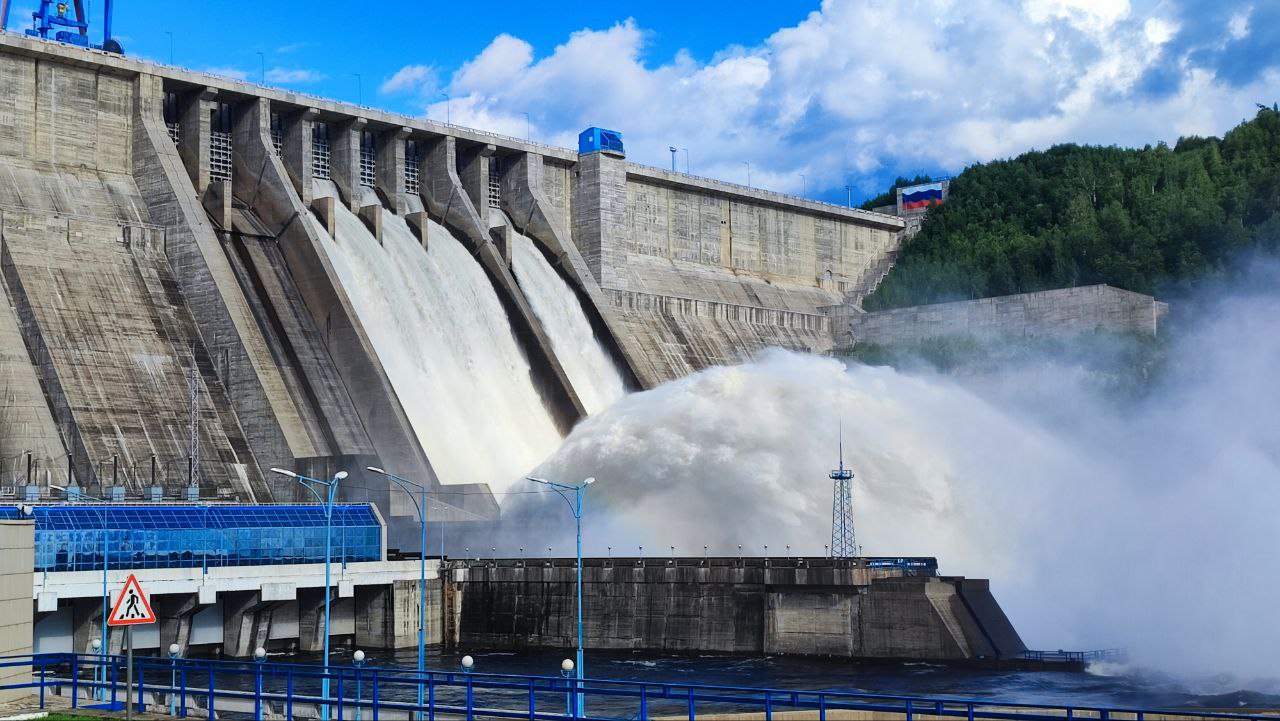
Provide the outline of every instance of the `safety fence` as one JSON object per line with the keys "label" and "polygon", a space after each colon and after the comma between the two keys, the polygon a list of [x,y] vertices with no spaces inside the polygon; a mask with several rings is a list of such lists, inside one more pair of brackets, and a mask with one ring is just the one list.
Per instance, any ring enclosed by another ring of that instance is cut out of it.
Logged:
{"label": "safety fence", "polygon": [[13,678],[17,668],[31,668],[31,676],[0,684],[0,690],[30,689],[44,709],[54,697],[64,697],[63,707],[121,709],[131,699],[138,712],[214,718],[427,719],[502,719],[610,721],[664,719],[816,719],[820,721],[848,719],[1051,721],[1093,719],[1100,721],[1166,721],[1171,720],[1276,721],[1277,716],[1265,714],[1033,704],[953,698],[931,698],[821,690],[793,690],[500,674],[345,665],[313,665],[135,657],[132,689],[126,685],[125,657],[76,654],[38,654],[0,657],[0,678]]}

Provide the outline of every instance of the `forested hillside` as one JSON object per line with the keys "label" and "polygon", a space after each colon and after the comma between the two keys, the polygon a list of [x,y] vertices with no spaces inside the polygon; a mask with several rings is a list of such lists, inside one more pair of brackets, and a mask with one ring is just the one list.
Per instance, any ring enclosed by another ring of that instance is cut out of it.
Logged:
{"label": "forested hillside", "polygon": [[932,209],[920,233],[904,245],[899,261],[876,293],[864,300],[867,310],[1101,283],[1146,293],[1157,292],[1171,282],[1188,281],[1223,268],[1240,250],[1258,247],[1274,252],[1280,244],[1280,111],[1271,106],[1219,138],[1183,137],[1173,149],[1163,144],[1137,149],[1060,145],[1007,160],[971,166],[952,181],[948,204]]}

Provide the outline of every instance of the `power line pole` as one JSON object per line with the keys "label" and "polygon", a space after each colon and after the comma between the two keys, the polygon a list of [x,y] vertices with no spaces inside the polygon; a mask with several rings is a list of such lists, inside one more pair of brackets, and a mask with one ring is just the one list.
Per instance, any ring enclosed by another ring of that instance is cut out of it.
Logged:
{"label": "power line pole", "polygon": [[843,466],[842,428],[841,428],[839,468],[830,472],[829,476],[833,481],[833,497],[830,553],[832,558],[853,558],[858,555],[852,510],[852,486],[853,472]]}

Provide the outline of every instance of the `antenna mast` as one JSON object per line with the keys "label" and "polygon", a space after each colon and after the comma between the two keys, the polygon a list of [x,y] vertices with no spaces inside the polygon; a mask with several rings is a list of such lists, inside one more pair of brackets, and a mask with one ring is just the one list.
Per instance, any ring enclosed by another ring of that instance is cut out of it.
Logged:
{"label": "antenna mast", "polygon": [[828,475],[833,481],[833,496],[830,552],[832,558],[854,558],[858,555],[852,510],[852,486],[853,472],[843,466],[843,443],[841,422],[839,445],[839,467]]}

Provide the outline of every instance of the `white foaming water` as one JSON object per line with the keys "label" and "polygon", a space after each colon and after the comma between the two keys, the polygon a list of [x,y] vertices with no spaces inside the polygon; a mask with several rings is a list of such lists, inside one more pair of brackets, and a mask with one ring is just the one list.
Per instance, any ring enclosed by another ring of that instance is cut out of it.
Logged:
{"label": "white foaming water", "polygon": [[555,354],[587,412],[591,414],[599,412],[625,394],[623,379],[612,361],[596,337],[576,294],[564,279],[559,275],[528,237],[514,233],[512,267],[523,292],[548,335]]}
{"label": "white foaming water", "polygon": [[[1196,675],[1227,673],[1223,687],[1270,687],[1280,660],[1280,624],[1273,623],[1280,578],[1269,572],[1280,544],[1280,382],[1280,271],[1271,273],[1253,296],[1201,301],[1208,321],[1190,328],[1168,349],[1169,371],[1142,399],[1124,403],[1101,395],[1080,370],[1045,361],[1001,372],[995,385],[934,375],[915,375],[774,350],[743,366],[713,368],[628,397],[577,425],[558,452],[535,471],[553,478],[597,478],[588,495],[583,540],[592,553],[649,553],[699,555],[705,543],[712,555],[753,554],[820,554],[828,541],[838,422],[843,418],[845,463],[855,471],[854,510],[859,541],[869,555],[937,555],[943,572],[991,578],[995,595],[1032,649],[1128,647],[1133,663]],[[521,496],[507,511],[528,520],[498,543],[514,545],[566,529],[554,499]]]}
{"label": "white foaming water", "polygon": [[[505,490],[556,449],[561,437],[530,376],[530,367],[515,339],[500,299],[480,265],[445,228],[430,222],[426,252],[402,218],[383,211],[381,245],[358,217],[338,202],[335,240],[329,245],[330,257],[409,419],[440,480],[445,483],[485,482],[497,493]],[[316,197],[336,196],[336,188],[328,181],[315,181]],[[329,238],[318,222],[311,218],[322,238]]]}

